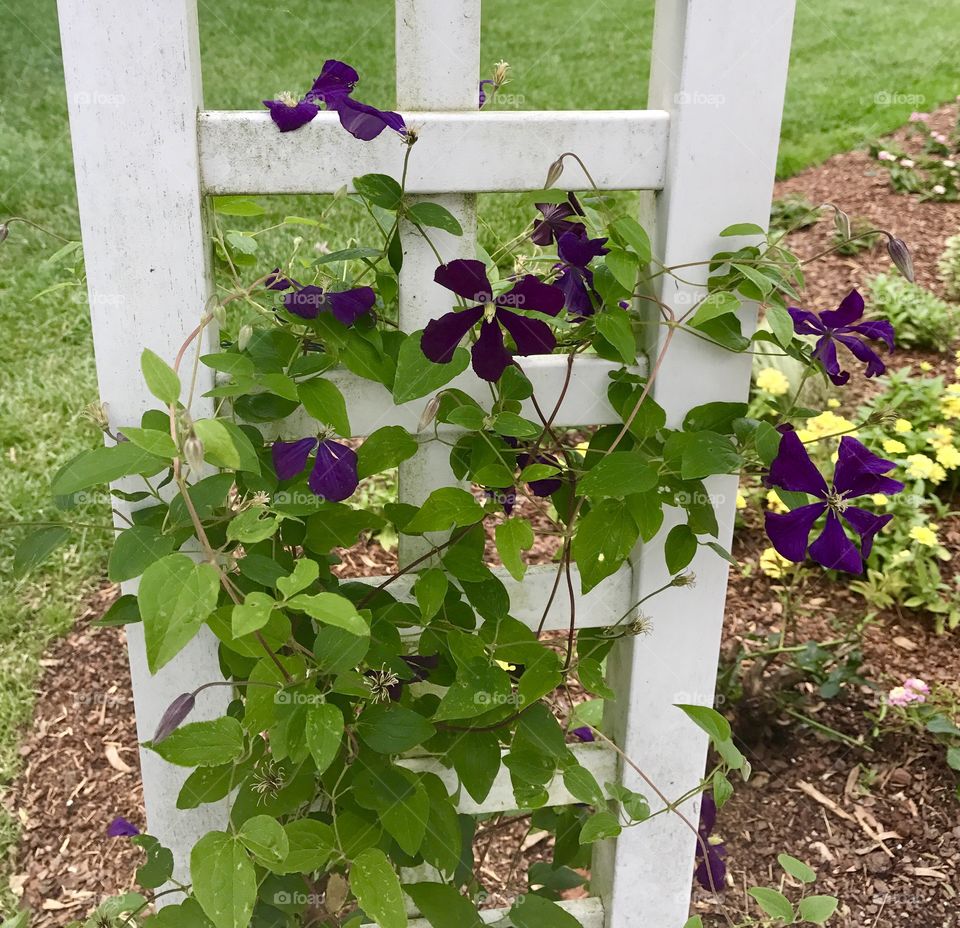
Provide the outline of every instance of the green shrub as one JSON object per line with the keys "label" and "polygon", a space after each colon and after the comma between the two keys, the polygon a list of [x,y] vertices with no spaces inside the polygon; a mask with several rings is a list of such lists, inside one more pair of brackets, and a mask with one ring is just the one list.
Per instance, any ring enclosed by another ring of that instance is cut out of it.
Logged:
{"label": "green shrub", "polygon": [[889,319],[895,327],[897,344],[902,347],[918,347],[945,351],[957,335],[958,323],[955,313],[955,308],[928,290],[896,275],[880,274],[867,283],[868,299],[874,316]]}
{"label": "green shrub", "polygon": [[960,301],[960,233],[948,238],[945,243],[945,247],[938,261],[938,270],[947,298],[951,300]]}

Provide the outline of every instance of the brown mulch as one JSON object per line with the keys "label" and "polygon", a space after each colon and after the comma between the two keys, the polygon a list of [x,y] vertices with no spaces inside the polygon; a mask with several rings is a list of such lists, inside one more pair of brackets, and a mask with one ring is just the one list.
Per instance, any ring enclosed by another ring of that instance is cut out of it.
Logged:
{"label": "brown mulch", "polygon": [[[904,924],[947,926],[960,908],[960,805],[954,795],[955,779],[932,739],[903,732],[872,740],[869,714],[879,706],[878,690],[856,685],[833,700],[819,700],[807,683],[792,686],[807,697],[801,711],[820,724],[844,734],[848,741],[832,740],[780,712],[762,685],[730,716],[755,772],[749,784],[740,786],[719,817],[717,832],[727,843],[729,876],[723,904],[732,915],[759,914],[744,890],[753,885],[779,886],[777,854],[785,851],[808,861],[818,872],[817,892],[835,893],[842,901],[840,912],[829,924],[843,928],[897,928]],[[136,736],[123,631],[89,626],[116,593],[106,586],[90,604],[74,631],[50,650],[38,689],[35,720],[22,748],[23,770],[3,800],[23,828],[11,888],[35,911],[34,928],[63,925],[87,912],[100,898],[131,886],[139,852],[124,840],[105,838],[105,826],[117,814],[143,825]],[[777,185],[776,197],[799,192],[813,202],[835,202],[855,219],[865,219],[909,242],[919,283],[938,290],[935,264],[946,238],[960,230],[960,204],[926,203],[891,192],[886,171],[864,152],[849,152]],[[884,688],[908,675],[955,686],[960,676],[960,639],[955,633],[936,637],[924,617],[890,612],[877,616],[864,630],[862,676]],[[550,838],[533,834],[525,818],[480,833],[476,845],[480,878],[495,904],[523,892],[528,863],[550,857]],[[781,612],[773,582],[757,572],[731,575],[723,653],[732,654],[745,640],[777,630]],[[806,306],[831,309],[849,289],[892,267],[883,245],[850,257],[835,255],[807,266]],[[812,590],[794,633],[798,642],[842,637],[865,617],[865,602],[839,586]],[[373,542],[345,551],[339,572],[365,576],[390,570],[396,557]],[[791,235],[791,245],[805,258],[829,245],[832,217],[826,213],[817,225]],[[717,901],[695,889],[692,907],[710,926],[724,924]],[[736,554],[744,561],[756,561],[759,541],[756,531],[739,532]],[[549,563],[557,544],[550,538],[529,555],[530,563]],[[944,130],[957,118],[954,106],[936,112],[933,127]],[[953,368],[953,357],[928,356],[941,370]],[[897,353],[894,366],[925,357],[916,353]],[[956,555],[960,554],[960,530],[946,540]],[[795,899],[799,888],[787,882],[782,890]]]}

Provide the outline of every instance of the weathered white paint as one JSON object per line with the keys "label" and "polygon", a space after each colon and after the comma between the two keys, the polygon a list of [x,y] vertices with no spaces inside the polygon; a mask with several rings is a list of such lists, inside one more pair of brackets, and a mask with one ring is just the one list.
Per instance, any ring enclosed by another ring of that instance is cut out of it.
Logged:
{"label": "weathered white paint", "polygon": [[[735,222],[768,223],[794,7],[790,0],[775,5],[761,0],[661,0],[657,3],[649,105],[670,111],[670,136],[665,183],[657,202],[654,252],[669,266],[703,259],[735,242],[717,237],[718,231]],[[728,568],[720,558],[705,548],[691,566],[698,576],[696,589],[674,588],[649,602],[654,634],[621,642],[609,660],[608,683],[625,697],[608,706],[612,737],[672,800],[697,784],[704,771],[706,738],[672,703],[712,704]],[[675,815],[662,815],[597,849],[593,888],[603,893],[609,928],[638,924],[667,928],[683,925],[688,910],[695,837]],[[742,400],[748,393],[751,357],[726,352],[694,337],[682,336],[675,340],[653,390],[656,400],[667,410],[669,424],[677,425],[688,408],[714,400]],[[728,546],[732,533],[737,479],[727,478],[709,481],[720,524],[720,544]],[[668,579],[658,540],[646,549],[635,573],[636,591],[654,590]],[[662,298],[680,313],[705,291],[663,278]],[[648,795],[655,810],[660,805],[630,768],[623,769],[623,783]],[[683,269],[684,279],[703,283],[708,272],[704,267]],[[699,801],[687,803],[683,810],[696,825]],[[673,523],[668,519],[661,540]]]}
{"label": "weathered white paint", "polygon": [[[113,427],[138,423],[144,410],[159,406],[146,389],[138,366],[144,346],[171,361],[187,333],[198,323],[212,288],[208,264],[208,244],[203,228],[195,115],[201,104],[200,68],[195,5],[191,0],[169,0],[162,4],[141,4],[135,14],[124,0],[60,0],[58,5],[80,215],[100,391]],[[136,625],[127,628],[139,740],[149,740],[165,708],[176,696],[220,675],[212,635],[201,635],[155,677],[147,669],[141,627]],[[224,826],[226,805],[218,802],[192,811],[177,811],[174,802],[188,771],[171,766],[150,751],[141,751],[141,766],[149,831],[177,852],[178,876],[187,881],[185,853],[204,832]],[[216,687],[203,693],[193,719],[222,716],[229,690]],[[209,372],[201,370],[200,393],[213,385]],[[198,415],[210,410],[210,403],[200,401]],[[128,504],[114,499],[113,505],[123,512]],[[125,583],[124,591],[135,592],[136,583]],[[161,899],[176,902],[176,893]]]}
{"label": "weathered white paint", "polygon": [[[470,112],[418,112],[412,103],[399,102],[399,108],[420,137],[410,162],[407,190],[412,193],[464,193],[535,190],[543,188],[548,168],[561,152],[574,151],[585,160],[600,189],[659,189],[663,184],[668,128],[668,114],[656,111],[477,112],[477,80],[474,74],[471,84]],[[266,112],[208,112],[200,116],[201,176],[205,191],[216,194],[333,193],[362,173],[385,173],[399,178],[405,147],[395,133],[388,131],[372,142],[357,141],[343,131],[335,113],[320,113],[310,124],[292,133],[279,134]],[[590,186],[574,163],[568,161],[563,181],[580,189]],[[446,100],[451,79],[447,72],[435,86]]]}

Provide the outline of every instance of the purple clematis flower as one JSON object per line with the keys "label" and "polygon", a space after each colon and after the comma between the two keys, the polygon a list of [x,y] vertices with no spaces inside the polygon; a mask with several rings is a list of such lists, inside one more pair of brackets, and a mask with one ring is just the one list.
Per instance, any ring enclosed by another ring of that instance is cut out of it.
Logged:
{"label": "purple clematis flower", "polygon": [[359,483],[356,454],[350,447],[331,439],[304,438],[293,442],[275,441],[272,446],[272,459],[277,476],[282,480],[292,479],[303,472],[306,468],[310,454],[316,447],[316,457],[308,479],[308,486],[313,493],[329,501],[338,502],[345,500],[354,493]]}
{"label": "purple clematis flower", "polygon": [[556,345],[555,333],[543,321],[518,314],[515,310],[534,310],[555,317],[563,307],[563,293],[532,275],[525,275],[507,292],[495,297],[482,261],[458,259],[439,267],[435,274],[435,281],[465,299],[480,304],[451,312],[428,323],[421,338],[421,349],[427,358],[437,364],[451,361],[456,347],[469,330],[482,320],[479,336],[472,348],[473,369],[481,379],[496,382],[513,360],[511,352],[505,348],[502,327],[511,335],[516,345],[516,353],[525,356],[550,353]]}
{"label": "purple clematis flower", "polygon": [[849,372],[840,369],[836,346],[841,343],[858,359],[866,363],[866,377],[881,375],[886,371],[885,363],[866,340],[882,340],[892,352],[894,348],[894,329],[890,322],[883,320],[858,322],[864,315],[864,299],[855,288],[845,297],[836,310],[826,311],[819,314],[791,306],[788,311],[793,320],[796,334],[819,336],[812,356],[821,362],[831,381],[838,386],[845,384],[849,379]]}
{"label": "purple clematis flower", "polygon": [[596,296],[593,287],[593,273],[587,266],[594,258],[607,254],[606,238],[589,239],[584,230],[582,233],[566,232],[560,236],[558,243],[558,254],[562,262],[562,271],[556,282],[556,286],[564,292],[566,308],[571,317],[580,319],[593,314],[595,305],[592,295]]}
{"label": "purple clematis flower", "polygon": [[595,737],[590,726],[582,726],[572,730],[572,734],[578,738],[582,742],[591,743],[595,741]]}
{"label": "purple clematis flower", "polygon": [[286,295],[283,299],[284,307],[293,314],[306,319],[316,319],[321,312],[331,312],[335,318],[345,326],[351,326],[363,315],[370,312],[376,300],[375,291],[369,287],[361,287],[338,292],[326,291],[314,285],[309,285]]}
{"label": "purple clematis flower", "polygon": [[107,828],[107,837],[130,837],[138,835],[141,833],[137,827],[124,818],[118,816],[111,821]]}
{"label": "purple clematis flower", "polygon": [[583,215],[582,209],[574,194],[570,191],[567,203],[554,204],[550,203],[539,203],[535,205],[543,217],[535,221],[530,238],[533,243],[544,247],[555,241],[558,242],[565,233],[572,233],[576,235],[585,235],[586,231],[585,227],[580,221],[571,221],[569,217]]}
{"label": "purple clematis flower", "polygon": [[390,128],[399,133],[404,134],[406,129],[403,117],[394,112],[380,110],[352,99],[351,94],[360,76],[348,64],[332,59],[326,62],[309,92],[299,101],[292,97],[262,102],[270,111],[272,119],[282,132],[298,129],[314,118],[320,110],[321,103],[328,110],[337,112],[342,126],[353,136],[363,141],[368,141],[379,136],[385,128]]}
{"label": "purple clematis flower", "polygon": [[716,824],[717,808],[712,795],[703,794],[698,831],[699,839],[697,843],[696,854],[697,865],[695,875],[700,885],[709,890],[718,891],[725,888],[726,865],[724,859],[726,855],[726,849],[723,843],[710,843],[710,837]]}
{"label": "purple clematis flower", "polygon": [[[833,482],[830,487],[813,464],[797,433],[791,430],[784,433],[766,482],[771,486],[794,492],[802,492],[817,497],[818,501],[781,514],[769,511],[765,513],[765,530],[775,549],[784,557],[793,562],[802,562],[807,554],[824,567],[859,574],[864,571],[864,561],[869,555],[875,535],[893,518],[892,513],[880,516],[851,505],[853,499],[878,493],[892,495],[903,490],[905,484],[883,475],[894,467],[894,463],[875,456],[859,441],[849,436],[841,437]],[[809,538],[814,524],[825,512],[827,521],[811,545]],[[847,523],[860,538],[860,550],[844,531],[843,522]]]}

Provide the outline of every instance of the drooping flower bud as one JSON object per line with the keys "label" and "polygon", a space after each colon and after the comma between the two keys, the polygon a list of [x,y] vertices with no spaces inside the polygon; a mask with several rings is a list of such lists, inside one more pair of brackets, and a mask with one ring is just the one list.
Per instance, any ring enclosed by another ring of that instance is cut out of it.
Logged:
{"label": "drooping flower bud", "polygon": [[436,416],[440,405],[440,396],[435,394],[426,405],[418,423],[417,431],[422,432],[432,423]]}
{"label": "drooping flower bud", "polygon": [[544,185],[545,190],[552,187],[559,179],[563,172],[564,165],[562,156],[550,165]]}
{"label": "drooping flower bud", "polygon": [[159,743],[172,734],[192,711],[195,706],[195,697],[193,693],[183,693],[172,702],[163,715],[158,725],[153,738],[153,744]]}
{"label": "drooping flower bud", "polygon": [[218,304],[213,311],[213,317],[219,326],[225,325],[227,316],[226,309],[222,304]]}
{"label": "drooping flower bud", "polygon": [[905,242],[901,239],[890,236],[887,243],[887,250],[894,264],[905,279],[912,283],[915,282],[914,266],[911,253]]}
{"label": "drooping flower bud", "polygon": [[253,327],[246,323],[239,331],[237,341],[237,347],[239,351],[244,351],[252,338],[253,332]]}
{"label": "drooping flower bud", "polygon": [[202,469],[204,461],[204,447],[202,442],[192,431],[185,441],[183,448],[184,458],[192,470],[197,471]]}
{"label": "drooping flower bud", "polygon": [[846,212],[837,207],[834,207],[834,221],[837,234],[845,240],[850,240],[852,233],[852,229],[850,217]]}

